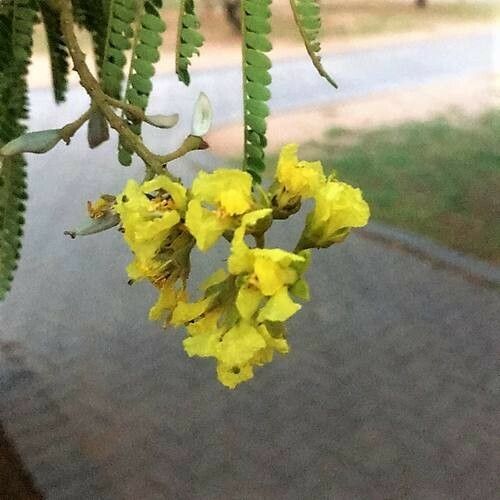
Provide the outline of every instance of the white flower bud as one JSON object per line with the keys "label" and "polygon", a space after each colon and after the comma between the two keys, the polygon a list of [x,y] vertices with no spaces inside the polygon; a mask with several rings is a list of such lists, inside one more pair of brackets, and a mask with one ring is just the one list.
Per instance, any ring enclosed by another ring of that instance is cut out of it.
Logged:
{"label": "white flower bud", "polygon": [[193,115],[192,125],[192,129],[191,134],[195,136],[201,137],[205,135],[209,130],[212,122],[213,114],[211,104],[207,96],[202,92],[199,96],[196,102]]}
{"label": "white flower bud", "polygon": [[176,112],[175,114],[167,115],[160,114],[154,115],[145,115],[145,122],[149,124],[158,128],[166,129],[174,127],[178,123],[179,119],[179,116]]}

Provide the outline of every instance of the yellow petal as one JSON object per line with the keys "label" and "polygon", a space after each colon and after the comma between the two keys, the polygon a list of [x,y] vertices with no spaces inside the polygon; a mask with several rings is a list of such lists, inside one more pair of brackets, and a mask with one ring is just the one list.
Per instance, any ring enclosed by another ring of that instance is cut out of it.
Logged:
{"label": "yellow petal", "polygon": [[162,189],[171,196],[175,204],[175,209],[184,210],[186,203],[186,189],[179,183],[173,181],[164,175],[159,175],[153,179],[142,184],[142,191],[145,193],[150,193]]}
{"label": "yellow petal", "polygon": [[208,334],[218,334],[219,336],[225,331],[217,325],[222,314],[222,309],[218,308],[214,308],[207,312],[201,317],[195,321],[187,324],[186,328],[188,332],[191,336],[203,335]]}
{"label": "yellow petal", "polygon": [[212,301],[212,297],[208,297],[200,301],[192,303],[183,302],[179,302],[174,310],[172,315],[171,322],[174,326],[179,326],[195,319],[202,315],[207,309],[210,305]]}
{"label": "yellow petal", "polygon": [[263,348],[267,345],[264,340],[257,330],[250,324],[244,321],[240,321],[239,323],[224,334],[220,343],[217,357],[223,363],[230,366],[239,366],[248,362],[258,350]]}
{"label": "yellow petal", "polygon": [[367,224],[370,214],[369,206],[363,198],[361,190],[353,187],[346,183],[335,181],[330,181],[320,188],[315,195],[316,205],[314,210],[308,219],[307,225],[305,233],[309,239],[318,243],[318,246],[322,246],[332,242],[335,235],[338,231],[347,229],[353,227],[361,227]]}
{"label": "yellow petal", "polygon": [[226,212],[231,215],[244,213],[250,209],[252,205],[251,193],[252,185],[252,177],[246,172],[234,169],[217,169],[212,173],[208,173],[201,171],[193,182],[192,189],[192,193],[194,197],[206,202],[219,206]]}
{"label": "yellow petal", "polygon": [[231,253],[228,259],[228,271],[234,275],[242,274],[246,272],[252,272],[254,259],[251,251],[246,244],[244,240],[245,230],[245,226],[240,226],[234,233],[233,239],[231,245]]}
{"label": "yellow petal", "polygon": [[278,162],[276,173],[276,177],[279,183],[285,187],[286,191],[286,199],[288,200],[292,197],[299,196],[303,198],[311,197],[325,180],[323,168],[319,161],[315,162],[299,161],[297,157],[298,146],[295,144],[289,144],[282,148]]}
{"label": "yellow petal", "polygon": [[169,284],[167,284],[161,288],[159,296],[157,301],[151,308],[149,312],[149,319],[153,321],[162,319],[163,315],[168,312],[172,310],[175,306],[177,302],[177,291]]}
{"label": "yellow petal", "polygon": [[238,294],[236,300],[236,306],[240,315],[243,319],[248,320],[251,318],[258,308],[263,297],[260,291],[253,287],[248,286],[244,286],[239,289]]}
{"label": "yellow petal", "polygon": [[266,326],[263,324],[258,327],[259,332],[264,339],[268,347],[277,352],[281,354],[287,354],[289,351],[289,346],[287,340],[284,338],[276,338],[271,335],[268,330]]}
{"label": "yellow petal", "polygon": [[191,234],[195,237],[198,248],[202,251],[208,250],[217,240],[231,225],[231,220],[228,218],[220,218],[213,212],[203,207],[199,200],[195,199],[189,202],[188,209],[186,215],[186,224]]}
{"label": "yellow petal", "polygon": [[258,317],[258,321],[261,322],[265,321],[282,322],[287,320],[302,307],[298,304],[293,302],[289,296],[287,289],[284,287],[270,298],[266,304],[259,313]]}
{"label": "yellow petal", "polygon": [[221,193],[219,194],[218,199],[219,206],[229,215],[235,215],[242,214],[250,210],[251,206],[251,201],[249,196],[243,196],[240,190],[232,189],[226,189]]}
{"label": "yellow petal", "polygon": [[149,279],[154,280],[160,276],[161,276],[164,270],[166,263],[161,261],[158,261],[150,259],[145,261],[140,260],[136,258],[128,265],[126,269],[128,276],[131,280],[136,281],[143,279]]}
{"label": "yellow petal", "polygon": [[294,282],[298,276],[295,269],[283,267],[279,264],[271,259],[260,257],[256,257],[254,265],[255,274],[257,278],[259,288],[264,295],[269,296],[273,295],[284,286]]}
{"label": "yellow petal", "polygon": [[185,350],[189,357],[197,356],[202,357],[207,357],[216,356],[218,345],[220,341],[220,333],[211,333],[209,334],[191,336],[183,340],[183,345]]}
{"label": "yellow petal", "polygon": [[269,249],[260,249],[258,248],[253,250],[256,258],[263,258],[271,260],[274,262],[278,263],[283,267],[287,267],[295,263],[301,263],[305,261],[304,256],[300,255],[277,248]]}
{"label": "yellow petal", "polygon": [[241,225],[246,227],[253,226],[260,220],[266,217],[272,213],[272,209],[268,208],[263,209],[255,210],[244,215],[242,219]]}
{"label": "yellow petal", "polygon": [[249,226],[253,226],[266,217],[268,217],[272,211],[271,209],[261,209],[245,214],[242,218],[241,225],[234,233],[231,245],[231,254],[228,260],[228,269],[230,273],[236,275],[251,272],[253,268],[255,250],[250,250],[244,240],[246,229]]}
{"label": "yellow petal", "polygon": [[142,242],[159,239],[159,240],[163,240],[173,226],[175,226],[180,220],[179,212],[170,210],[165,212],[160,216],[151,220],[143,220],[133,228],[133,237],[136,242]]}
{"label": "yellow petal", "polygon": [[217,363],[217,370],[218,380],[224,385],[229,388],[233,389],[239,384],[252,378],[253,376],[253,368],[250,364],[246,364],[241,366],[229,366],[222,363]]}

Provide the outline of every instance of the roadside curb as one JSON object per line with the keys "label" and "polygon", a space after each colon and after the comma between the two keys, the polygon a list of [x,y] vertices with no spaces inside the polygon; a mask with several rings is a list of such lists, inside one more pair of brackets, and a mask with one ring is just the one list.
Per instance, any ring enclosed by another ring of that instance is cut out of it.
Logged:
{"label": "roadside curb", "polygon": [[470,281],[476,282],[496,288],[500,288],[500,267],[448,248],[427,238],[378,222],[370,222],[368,226],[357,232],[360,236],[398,247],[419,257],[431,261],[436,265],[461,274]]}

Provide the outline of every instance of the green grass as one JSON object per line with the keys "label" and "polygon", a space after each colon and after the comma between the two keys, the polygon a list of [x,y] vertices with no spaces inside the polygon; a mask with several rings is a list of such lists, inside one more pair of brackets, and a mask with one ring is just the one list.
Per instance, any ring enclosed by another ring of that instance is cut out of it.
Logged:
{"label": "green grass", "polygon": [[474,121],[462,119],[450,121],[444,118],[422,123],[409,123],[401,126],[354,133],[337,129],[329,131],[321,142],[305,145],[302,156],[321,160],[327,171],[335,170],[340,178],[361,188],[372,209],[372,218],[428,236],[453,248],[500,264],[500,111],[491,111]]}

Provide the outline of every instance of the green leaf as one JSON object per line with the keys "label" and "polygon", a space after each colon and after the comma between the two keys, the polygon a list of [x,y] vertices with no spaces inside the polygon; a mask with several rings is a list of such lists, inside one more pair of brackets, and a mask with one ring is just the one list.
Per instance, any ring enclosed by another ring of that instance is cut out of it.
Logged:
{"label": "green leaf", "polygon": [[[0,67],[0,147],[24,133],[25,129],[22,121],[27,117],[27,92],[26,75],[32,52],[32,44],[33,26],[37,19],[37,3],[31,0],[10,0],[8,9],[4,4],[0,6]],[[25,204],[27,197],[27,190],[25,163],[21,155],[16,155],[0,159],[0,300],[4,298],[10,287],[20,254],[23,231]]]}
{"label": "green leaf", "polygon": [[304,279],[298,279],[290,288],[290,292],[298,298],[303,300],[305,301],[309,301],[310,299],[310,292],[309,287],[307,283]]}
{"label": "green leaf", "polygon": [[321,27],[320,9],[318,0],[290,0],[290,3],[295,21],[312,62],[319,74],[327,80],[332,85],[337,88],[336,83],[322,65],[320,54],[320,44],[318,37]]}
{"label": "green leaf", "polygon": [[117,99],[121,99],[122,87],[124,76],[123,70],[127,60],[125,53],[131,46],[130,40],[134,33],[132,24],[135,18],[135,5],[133,1],[125,0],[109,0],[108,3],[106,31],[100,68],[101,81],[104,92]]}
{"label": "green leaf", "polygon": [[252,176],[257,183],[261,182],[260,174],[265,168],[265,154],[264,149],[267,143],[265,136],[267,127],[266,119],[269,114],[269,109],[266,103],[270,98],[271,94],[268,87],[272,80],[269,71],[272,64],[266,53],[272,49],[272,45],[268,38],[270,27],[269,19],[271,15],[270,2],[266,0],[242,0],[242,10],[243,14],[242,23],[243,51],[244,110],[245,143],[244,150],[244,167]]}
{"label": "green leaf", "polygon": [[176,72],[180,81],[186,85],[190,85],[190,76],[188,68],[191,63],[192,56],[199,53],[198,49],[203,45],[204,38],[198,30],[200,26],[200,22],[196,15],[193,0],[181,0],[179,8],[179,18],[177,32],[176,55]]}
{"label": "green leaf", "polygon": [[[132,43],[131,64],[125,87],[125,101],[144,110],[147,108],[150,94],[153,88],[152,78],[155,72],[153,64],[160,59],[160,49],[166,25],[161,18],[159,10],[162,6],[162,0],[141,0],[135,10],[134,23],[136,29]],[[120,140],[118,157],[121,165],[128,166],[132,161],[132,151]],[[141,133],[141,123],[129,122],[129,128],[138,135]],[[128,118],[123,114],[124,119]]]}

